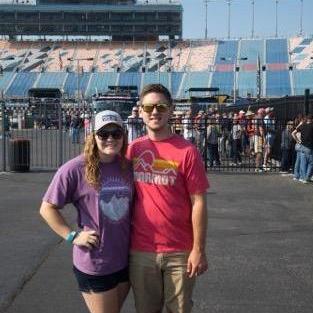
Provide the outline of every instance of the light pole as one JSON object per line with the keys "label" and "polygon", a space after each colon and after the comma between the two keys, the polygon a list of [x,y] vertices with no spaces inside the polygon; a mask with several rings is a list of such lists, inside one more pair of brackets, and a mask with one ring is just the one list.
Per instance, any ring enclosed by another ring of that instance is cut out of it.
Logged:
{"label": "light pole", "polygon": [[300,30],[299,35],[303,35],[303,0],[300,0]]}
{"label": "light pole", "polygon": [[278,35],[278,8],[279,0],[275,0],[276,5],[275,6],[276,23],[276,27],[275,36],[277,39]]}
{"label": "light pole", "polygon": [[252,7],[252,27],[251,34],[251,38],[254,38],[254,31],[255,15],[255,0],[253,0],[251,1]]}
{"label": "light pole", "polygon": [[204,0],[205,8],[205,39],[207,39],[208,31],[208,2],[209,4],[210,0]]}
{"label": "light pole", "polygon": [[80,108],[80,101],[82,97],[82,93],[80,89],[80,76],[79,67],[80,69],[79,62],[82,61],[93,61],[94,59],[93,57],[87,58],[75,58],[72,57],[67,59],[67,60],[72,61],[76,61],[77,63],[77,94],[78,108]]}
{"label": "light pole", "polygon": [[228,6],[228,39],[230,39],[230,28],[231,12],[231,1],[233,0],[226,0],[226,2]]}

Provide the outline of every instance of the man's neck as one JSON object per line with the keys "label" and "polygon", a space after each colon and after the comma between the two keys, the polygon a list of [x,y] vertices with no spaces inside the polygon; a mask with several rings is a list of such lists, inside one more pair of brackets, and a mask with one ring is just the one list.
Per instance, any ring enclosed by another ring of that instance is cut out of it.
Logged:
{"label": "man's neck", "polygon": [[165,140],[173,136],[173,134],[170,129],[171,128],[166,128],[166,129],[158,131],[154,131],[154,130],[147,129],[147,133],[149,138],[154,141],[160,141]]}

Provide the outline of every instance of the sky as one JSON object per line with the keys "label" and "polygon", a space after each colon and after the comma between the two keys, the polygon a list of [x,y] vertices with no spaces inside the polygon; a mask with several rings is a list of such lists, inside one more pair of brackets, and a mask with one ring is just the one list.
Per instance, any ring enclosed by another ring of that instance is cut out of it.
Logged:
{"label": "sky", "polygon": [[[205,11],[204,0],[180,0],[184,8],[183,19],[183,39],[194,38],[200,39],[204,38],[205,30]],[[294,36],[300,33],[300,24],[301,0],[279,0],[278,5],[278,36]],[[231,0],[231,38],[250,38],[252,30],[252,0]],[[275,0],[255,0],[255,37],[271,37],[275,36],[276,28],[275,8],[276,8]],[[228,6],[225,0],[209,0],[208,7],[208,38],[227,38],[228,34]],[[303,31],[306,36],[313,36],[313,23],[312,19],[313,9],[313,0],[303,0]]]}

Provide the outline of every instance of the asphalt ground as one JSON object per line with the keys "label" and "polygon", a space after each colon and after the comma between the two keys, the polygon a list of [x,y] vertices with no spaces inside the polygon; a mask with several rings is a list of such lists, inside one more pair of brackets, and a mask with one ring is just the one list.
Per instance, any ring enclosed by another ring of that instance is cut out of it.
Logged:
{"label": "asphalt ground", "polygon": [[[209,271],[198,279],[194,294],[194,313],[313,313],[313,251],[312,247],[313,237],[312,217],[313,205],[313,184],[306,185],[292,181],[291,177],[284,177],[274,174],[210,173],[209,178],[212,185],[207,194],[208,218],[207,252],[209,264]],[[13,313],[52,313],[88,312],[77,289],[71,268],[71,248],[54,234],[41,219],[38,212],[42,196],[54,172],[32,172],[28,173],[0,173],[0,252],[0,312]],[[131,292],[121,312],[126,313],[135,313]],[[67,220],[74,221],[74,209],[70,206],[64,210]]]}

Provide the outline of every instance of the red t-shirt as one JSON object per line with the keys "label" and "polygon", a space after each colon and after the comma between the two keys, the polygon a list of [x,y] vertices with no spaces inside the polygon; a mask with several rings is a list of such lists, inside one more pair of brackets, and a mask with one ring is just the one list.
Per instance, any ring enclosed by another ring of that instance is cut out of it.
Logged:
{"label": "red t-shirt", "polygon": [[203,162],[199,153],[195,146],[178,135],[174,135],[166,140],[158,141],[153,141],[146,136],[133,141],[129,147],[128,152],[128,158],[133,161],[136,194],[135,201],[132,224],[131,247],[133,250],[150,252],[164,252],[187,251],[191,250],[193,245],[193,237],[191,215],[192,207],[190,195],[204,193],[209,186]]}

